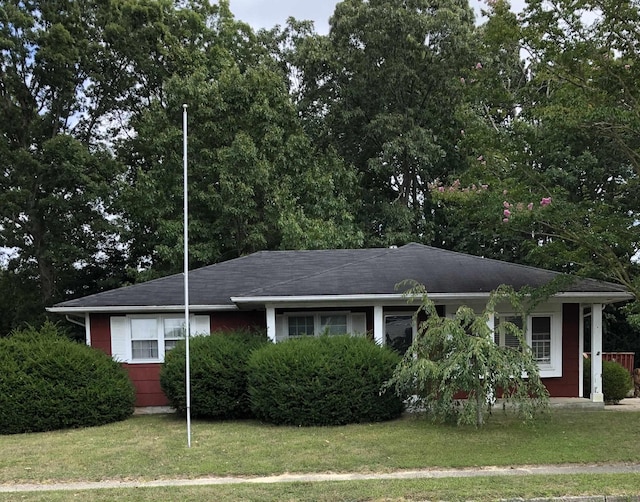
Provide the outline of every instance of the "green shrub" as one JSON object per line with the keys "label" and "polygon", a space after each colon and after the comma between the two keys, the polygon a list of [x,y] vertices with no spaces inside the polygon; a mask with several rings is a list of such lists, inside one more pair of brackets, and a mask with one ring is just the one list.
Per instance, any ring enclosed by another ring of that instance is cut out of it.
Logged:
{"label": "green shrub", "polygon": [[263,347],[253,353],[249,361],[249,390],[252,410],[258,419],[277,424],[302,425],[335,425],[388,420],[399,416],[403,408],[402,400],[391,391],[381,393],[382,384],[390,378],[401,357],[386,347],[381,347],[366,338],[346,336],[302,337]]}
{"label": "green shrub", "polygon": [[[262,334],[240,331],[228,333],[215,333],[208,336],[198,336],[190,339],[190,365],[191,415],[194,417],[216,419],[237,418],[250,416],[250,409],[247,388],[247,360],[252,350],[267,343],[266,335]],[[185,384],[186,362],[185,342],[181,341],[176,347],[167,354],[160,375],[160,384],[171,405],[180,413],[186,412],[186,388]]]}
{"label": "green shrub", "polygon": [[[617,362],[602,360],[603,370],[603,391],[605,403],[617,403],[622,399],[626,397],[633,388],[633,382],[629,371]],[[590,393],[591,381],[591,360],[585,357],[584,362],[584,380],[583,378],[584,391],[587,396]]]}
{"label": "green shrub", "polygon": [[39,330],[32,328],[13,332],[10,336],[0,339],[0,434],[7,434],[46,431],[104,424],[125,419],[134,412],[135,390],[124,369],[104,353],[61,336],[57,327],[51,323],[47,323]]}

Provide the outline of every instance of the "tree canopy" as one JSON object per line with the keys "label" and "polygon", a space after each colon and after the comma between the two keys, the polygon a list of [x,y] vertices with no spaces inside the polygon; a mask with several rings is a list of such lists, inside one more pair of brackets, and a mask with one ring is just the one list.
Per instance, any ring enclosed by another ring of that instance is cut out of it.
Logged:
{"label": "tree canopy", "polygon": [[[292,19],[285,26],[257,32],[234,17],[226,1],[189,0],[5,1],[0,6],[0,285],[5,300],[0,307],[0,334],[25,322],[40,323],[47,304],[180,270],[182,228],[181,105],[188,104],[191,266],[208,264],[264,249],[383,246],[415,242],[623,283],[638,297],[640,123],[638,63],[640,5],[636,1],[531,1],[516,15],[506,0],[487,0],[483,18],[476,20],[467,0],[345,0],[337,4],[327,36],[316,34],[311,23]],[[629,320],[639,320],[637,302],[628,308]]]}

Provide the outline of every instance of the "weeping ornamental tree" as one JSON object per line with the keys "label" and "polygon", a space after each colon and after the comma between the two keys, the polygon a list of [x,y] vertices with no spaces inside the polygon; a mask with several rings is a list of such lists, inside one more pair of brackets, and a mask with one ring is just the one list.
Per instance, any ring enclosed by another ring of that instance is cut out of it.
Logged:
{"label": "weeping ornamental tree", "polygon": [[517,312],[524,321],[533,304],[530,296],[503,285],[492,293],[484,311],[479,314],[469,307],[461,306],[452,318],[440,317],[422,285],[414,285],[409,293],[409,297],[422,299],[416,315],[428,319],[419,323],[417,337],[386,385],[394,389],[398,395],[414,398],[416,407],[426,410],[435,421],[482,426],[497,397],[502,397],[503,406],[512,405],[518,414],[525,419],[532,419],[537,412],[544,411],[548,406],[548,392],[541,381],[537,364],[522,330],[514,322],[502,321],[495,328],[518,341],[517,347],[502,347],[494,342],[494,333],[490,325],[498,305],[509,305],[509,311]]}

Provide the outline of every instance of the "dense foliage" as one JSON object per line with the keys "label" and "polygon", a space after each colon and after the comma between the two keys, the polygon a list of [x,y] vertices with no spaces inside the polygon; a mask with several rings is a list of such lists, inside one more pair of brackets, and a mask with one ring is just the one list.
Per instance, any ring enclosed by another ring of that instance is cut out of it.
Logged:
{"label": "dense foliage", "polygon": [[[606,403],[616,403],[628,396],[633,387],[633,382],[632,377],[628,370],[618,363],[613,361],[602,360],[602,380],[604,399]],[[584,371],[583,381],[584,391],[587,395],[590,394],[591,384],[591,360],[585,357],[583,369]]]}
{"label": "dense foliage", "polygon": [[[266,337],[262,334],[246,332],[226,332],[190,338],[191,412],[192,417],[219,419],[246,417],[250,412],[247,385],[247,360],[253,350],[266,343]],[[166,355],[160,374],[160,384],[171,405],[180,413],[186,412],[186,347],[183,340]]]}
{"label": "dense foliage", "polygon": [[249,361],[249,391],[251,398],[251,407],[256,417],[270,423],[302,426],[321,425],[335,425],[388,420],[399,416],[403,408],[403,402],[390,391],[381,392],[382,385],[390,377],[400,357],[388,348],[378,346],[365,337],[339,336],[304,337],[266,346],[253,353]]}
{"label": "dense foliage", "polygon": [[9,337],[0,338],[0,430],[1,434],[47,431],[68,428],[100,425],[125,419],[134,412],[134,387],[124,369],[107,355],[95,349],[71,341],[60,335],[58,328],[47,322],[39,331],[31,328],[13,332]]}

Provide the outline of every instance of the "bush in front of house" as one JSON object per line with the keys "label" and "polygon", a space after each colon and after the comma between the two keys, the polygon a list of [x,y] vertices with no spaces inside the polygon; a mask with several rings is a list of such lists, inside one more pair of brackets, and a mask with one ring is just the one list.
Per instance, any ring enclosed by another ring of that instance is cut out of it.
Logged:
{"label": "bush in front of house", "polygon": [[103,352],[70,340],[62,335],[54,323],[46,323],[39,329],[29,328],[12,332],[8,337],[0,338],[0,434],[10,434],[47,431],[70,428],[101,425],[125,419],[134,412],[135,389],[124,369]]}
{"label": "bush in front of house", "polygon": [[339,336],[301,337],[266,346],[254,352],[249,360],[249,389],[252,409],[256,417],[270,423],[302,426],[327,425],[382,421],[398,417],[403,409],[403,402],[391,391],[381,392],[381,387],[391,376],[400,359],[399,355],[388,348],[379,346],[365,337]]}
{"label": "bush in front of house", "polygon": [[[198,418],[219,419],[240,418],[251,416],[247,388],[247,360],[251,352],[256,348],[267,343],[265,334],[243,331],[213,333],[208,336],[198,336],[190,338],[190,372],[191,416]],[[160,384],[171,405],[180,413],[186,412],[186,346],[184,341],[180,341],[166,356],[160,374]]]}
{"label": "bush in front of house", "polygon": [[[633,388],[633,381],[629,371],[617,362],[602,360],[602,367],[603,391],[605,403],[617,403],[626,397]],[[591,386],[591,360],[585,357],[584,362],[584,376],[583,383],[585,395],[589,395]]]}

